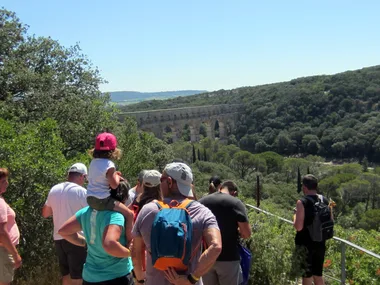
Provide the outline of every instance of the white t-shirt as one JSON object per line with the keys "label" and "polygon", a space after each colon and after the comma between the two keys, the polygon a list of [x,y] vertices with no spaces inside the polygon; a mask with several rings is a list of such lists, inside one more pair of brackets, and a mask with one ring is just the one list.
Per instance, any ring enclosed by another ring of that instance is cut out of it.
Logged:
{"label": "white t-shirt", "polygon": [[125,203],[125,204],[127,207],[131,204],[132,204],[136,197],[136,187],[131,188],[128,192],[128,198]]}
{"label": "white t-shirt", "polygon": [[89,168],[88,182],[87,191],[87,196],[93,196],[97,198],[102,199],[106,198],[110,196],[110,188],[109,183],[106,176],[107,171],[111,168],[115,168],[115,164],[111,160],[107,159],[100,158],[96,158],[91,161]]}
{"label": "white t-shirt", "polygon": [[58,231],[64,223],[78,211],[83,208],[87,206],[86,197],[86,189],[79,185],[75,183],[69,182],[63,182],[52,187],[48,195],[47,200],[45,204],[51,208],[53,212],[54,234],[53,233],[54,240],[59,240],[64,239],[58,233]]}

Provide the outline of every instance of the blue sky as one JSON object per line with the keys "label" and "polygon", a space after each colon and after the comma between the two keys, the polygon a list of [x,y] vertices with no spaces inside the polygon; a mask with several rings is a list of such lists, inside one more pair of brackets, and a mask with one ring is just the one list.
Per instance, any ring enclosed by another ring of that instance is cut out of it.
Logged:
{"label": "blue sky", "polygon": [[321,74],[331,74],[380,64],[380,1],[320,0],[232,0],[228,1],[220,0],[148,0],[116,0],[112,1],[88,0],[2,0],[0,5],[17,13],[22,22],[30,26],[29,33],[39,36],[49,36],[66,46],[78,44],[109,83],[101,86],[101,91],[160,91],[194,89],[207,90],[230,89],[243,86],[251,86],[289,80],[298,77]]}

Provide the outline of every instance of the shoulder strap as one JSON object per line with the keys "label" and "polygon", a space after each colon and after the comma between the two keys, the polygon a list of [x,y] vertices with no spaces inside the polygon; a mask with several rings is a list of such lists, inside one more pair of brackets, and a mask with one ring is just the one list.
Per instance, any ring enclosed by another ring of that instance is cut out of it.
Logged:
{"label": "shoulder strap", "polygon": [[325,203],[324,199],[325,201],[325,198],[327,202],[328,201],[323,195],[319,194],[318,195],[319,200],[320,198],[321,203],[326,204],[324,205],[328,205],[328,203]]}
{"label": "shoulder strap", "polygon": [[[187,198],[180,203],[179,203],[175,200],[173,200],[169,203],[171,204],[167,204],[162,201],[154,200],[159,209],[160,210],[164,208],[172,208],[172,207],[184,209],[188,209],[188,208],[193,201],[193,200]],[[174,205],[171,205],[172,204]]]}
{"label": "shoulder strap", "polygon": [[155,204],[157,205],[159,210],[163,209],[164,208],[170,208],[169,205],[166,204],[162,201],[154,200]]}
{"label": "shoulder strap", "polygon": [[310,201],[313,205],[317,202],[309,196],[304,196],[305,199],[309,201]]}
{"label": "shoulder strap", "polygon": [[177,207],[178,208],[188,209],[188,208],[193,201],[193,200],[187,198],[181,202]]}

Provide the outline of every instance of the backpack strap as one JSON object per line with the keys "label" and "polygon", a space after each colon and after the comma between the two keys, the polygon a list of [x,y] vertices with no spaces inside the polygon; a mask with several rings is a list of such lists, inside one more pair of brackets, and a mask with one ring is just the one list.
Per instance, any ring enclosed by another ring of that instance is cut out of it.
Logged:
{"label": "backpack strap", "polygon": [[304,198],[312,203],[313,205],[317,202],[318,202],[319,199],[320,201],[320,197],[319,196],[321,195],[317,195],[318,199],[316,202],[312,197],[311,197],[307,195],[305,196],[304,197]]}
{"label": "backpack strap", "polygon": [[324,205],[328,205],[328,203],[325,203],[324,199],[325,201],[325,198],[327,202],[328,201],[327,198],[320,194],[318,194],[318,198],[320,199],[321,203],[326,204]]}
{"label": "backpack strap", "polygon": [[186,198],[180,204],[177,200],[173,200],[168,204],[162,201],[154,200],[160,211],[163,208],[178,208],[185,209],[187,210],[190,205],[193,201],[193,200]]}
{"label": "backpack strap", "polygon": [[155,204],[157,205],[159,210],[166,208],[170,208],[170,206],[162,201],[154,200]]}
{"label": "backpack strap", "polygon": [[195,201],[187,198],[181,202],[177,207],[179,208],[188,209],[188,207],[193,203],[191,202]]}

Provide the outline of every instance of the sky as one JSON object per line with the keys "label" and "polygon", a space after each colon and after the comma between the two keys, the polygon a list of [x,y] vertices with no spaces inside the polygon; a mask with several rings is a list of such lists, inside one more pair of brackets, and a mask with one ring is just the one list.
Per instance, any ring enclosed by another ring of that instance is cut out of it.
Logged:
{"label": "sky", "polygon": [[280,82],[311,75],[332,74],[380,64],[380,1],[358,0],[229,0],[108,0],[0,0],[0,6],[15,12],[22,22],[29,25],[28,33],[53,38],[66,47],[78,44],[108,82],[100,87],[102,91],[134,91],[147,92],[185,90],[189,89],[210,91]]}

